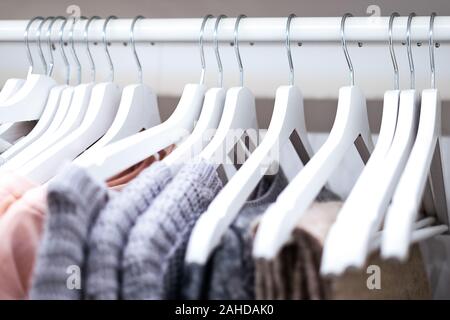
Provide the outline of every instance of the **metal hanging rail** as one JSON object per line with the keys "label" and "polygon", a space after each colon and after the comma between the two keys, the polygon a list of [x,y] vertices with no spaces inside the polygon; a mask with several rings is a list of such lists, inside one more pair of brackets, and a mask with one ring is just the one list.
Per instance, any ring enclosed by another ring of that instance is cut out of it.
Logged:
{"label": "metal hanging rail", "polygon": [[[137,42],[198,42],[199,30],[203,19],[143,19],[136,25],[135,38]],[[291,31],[291,40],[295,42],[340,42],[340,17],[298,17],[292,20]],[[279,18],[245,18],[241,23],[239,36],[241,42],[285,42],[285,32],[286,18]],[[389,17],[351,17],[346,23],[346,37],[348,41],[371,42],[388,42]],[[1,20],[0,25],[0,42],[23,42],[24,33],[28,20]],[[133,19],[118,19],[111,22],[108,26],[108,41],[115,42],[123,42],[129,40],[129,29]],[[423,42],[428,41],[429,16],[415,17],[411,28],[411,39],[415,42]],[[435,22],[434,38],[436,42],[450,42],[450,16],[437,16]],[[235,18],[228,18],[221,21],[219,33],[219,42],[233,42],[233,34]],[[397,42],[405,42],[405,37],[407,17],[398,17],[393,24],[393,40]],[[94,42],[101,41],[103,20],[97,20],[92,23],[89,32],[89,40]],[[206,24],[204,41],[211,42],[213,38],[214,18]],[[86,20],[78,21],[74,34],[74,41],[82,41],[83,30]],[[58,39],[58,21],[53,28],[52,39]],[[33,32],[37,24],[30,29],[30,40],[33,40]],[[64,39],[68,38],[69,30],[65,31]]]}

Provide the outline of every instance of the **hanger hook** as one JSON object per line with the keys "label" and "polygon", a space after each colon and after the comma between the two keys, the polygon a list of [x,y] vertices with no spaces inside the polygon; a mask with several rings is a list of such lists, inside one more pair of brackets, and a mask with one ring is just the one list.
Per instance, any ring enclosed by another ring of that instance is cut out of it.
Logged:
{"label": "hanger hook", "polygon": [[203,19],[200,30],[199,41],[200,52],[201,64],[201,71],[200,84],[204,84],[206,67],[204,52],[203,42],[203,38],[204,30],[207,20],[214,17],[210,14],[207,14]]}
{"label": "hanger hook", "polygon": [[68,84],[70,83],[71,71],[70,64],[65,51],[64,48],[64,43],[63,36],[65,27],[69,19],[65,18],[60,28],[59,35],[60,48],[62,53],[62,57],[66,66],[66,84]]}
{"label": "hanger hook", "polygon": [[43,24],[44,26],[46,22],[54,19],[54,17],[50,16],[42,20],[38,27],[37,34],[37,38],[38,46],[40,54],[42,61],[44,64],[44,73],[48,76],[50,76],[49,71],[50,67],[53,62],[53,56],[51,50],[50,51],[50,62],[47,62],[42,48],[42,44],[41,37]]}
{"label": "hanger hook", "polygon": [[131,26],[130,35],[130,42],[131,42],[134,55],[136,63],[138,68],[138,73],[139,81],[142,85],[143,81],[143,77],[142,66],[139,59],[136,49],[135,43],[134,30],[136,22],[141,19],[144,19],[145,17],[141,15],[139,15],[133,19]]}
{"label": "hanger hook", "polygon": [[109,52],[108,45],[106,37],[106,31],[107,25],[111,19],[117,19],[117,17],[112,15],[107,17],[104,23],[102,33],[103,37],[103,41],[105,49],[109,64],[110,68],[110,81],[113,82],[114,80],[114,68],[111,57]]}
{"label": "hanger hook", "polygon": [[408,16],[406,33],[407,49],[408,58],[410,70],[410,88],[413,89],[415,88],[415,70],[412,53],[411,42],[411,25],[412,19],[417,15],[413,12]]}
{"label": "hanger hook", "polygon": [[223,86],[223,68],[220,56],[219,50],[218,31],[220,20],[227,17],[226,15],[220,14],[216,19],[214,29],[214,40],[215,54],[219,72],[219,79],[218,84],[221,89]]}
{"label": "hanger hook", "polygon": [[49,25],[47,29],[46,35],[47,39],[48,51],[49,49],[50,62],[48,66],[47,75],[50,76],[53,74],[54,64],[54,57],[52,48],[51,33],[53,26],[56,21],[60,19],[65,20],[66,18],[62,16],[57,16],[53,18]]}
{"label": "hanger hook", "polygon": [[393,40],[392,30],[393,28],[393,22],[395,17],[399,17],[399,13],[395,12],[393,12],[390,17],[389,22],[389,27],[388,31],[389,35],[389,48],[394,70],[394,87],[397,91],[399,88],[399,71],[397,62],[394,49]]}
{"label": "hanger hook", "polygon": [[39,20],[43,20],[44,18],[40,16],[36,17],[35,17],[29,21],[26,27],[24,35],[24,38],[27,50],[27,56],[30,65],[28,73],[30,74],[33,72],[34,66],[34,62],[32,57],[31,50],[29,44],[29,30],[34,21]]}
{"label": "hanger hook", "polygon": [[74,28],[77,21],[77,18],[74,16],[73,18],[71,27],[69,35],[69,40],[71,44],[71,51],[73,56],[76,63],[77,69],[77,84],[80,84],[81,82],[81,64],[78,57],[76,53],[75,47],[73,34],[74,32]]}
{"label": "hanger hook", "polygon": [[350,13],[345,13],[347,14],[344,14],[341,20],[341,29],[340,27],[341,35],[341,43],[344,53],[348,66],[350,73],[350,83],[353,87],[355,83],[354,78],[354,70],[349,53],[348,52],[345,36],[345,22],[348,17],[352,17],[354,16]]}
{"label": "hanger hook", "polygon": [[286,42],[285,42],[290,71],[289,85],[294,85],[294,69],[292,56],[291,51],[290,31],[292,19],[297,16],[294,14],[290,14],[287,19],[286,28]]}
{"label": "hanger hook", "polygon": [[436,12],[432,12],[430,17],[429,32],[429,53],[430,57],[431,77],[431,88],[435,90],[435,68],[434,49],[434,39],[433,35],[434,27],[434,21],[436,16]]}
{"label": "hanger hook", "polygon": [[53,17],[49,17],[42,19],[38,26],[37,30],[36,31],[36,38],[38,46],[38,50],[40,58],[44,68],[44,74],[47,74],[47,63],[42,49],[41,38],[41,31],[42,27],[49,18],[51,19]]}
{"label": "hanger hook", "polygon": [[94,60],[89,46],[89,42],[88,33],[90,25],[93,20],[102,19],[98,16],[93,16],[89,18],[85,26],[84,31],[84,35],[83,35],[85,42],[86,40],[86,45],[87,53],[91,67],[91,77],[93,82],[95,82],[96,76],[96,70]]}
{"label": "hanger hook", "polygon": [[234,35],[234,45],[236,57],[237,57],[238,65],[240,73],[240,85],[242,88],[244,80],[244,75],[243,66],[240,54],[239,47],[238,31],[239,27],[240,21],[242,18],[246,18],[247,16],[242,14],[237,17],[235,22]]}

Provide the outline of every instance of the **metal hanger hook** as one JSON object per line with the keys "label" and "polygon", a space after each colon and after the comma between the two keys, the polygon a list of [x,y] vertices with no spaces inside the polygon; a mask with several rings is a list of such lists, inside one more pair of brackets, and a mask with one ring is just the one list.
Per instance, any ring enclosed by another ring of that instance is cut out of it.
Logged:
{"label": "metal hanger hook", "polygon": [[[50,76],[53,74],[54,64],[54,57],[52,48],[51,33],[54,23],[58,20],[66,20],[66,18],[62,16],[57,16],[52,19],[47,29],[46,35],[47,39],[48,50],[49,50],[50,61],[48,65],[47,75]],[[64,50],[62,53],[65,56]]]}
{"label": "metal hanger hook", "polygon": [[92,82],[95,82],[96,78],[96,69],[94,61],[92,54],[90,50],[88,34],[90,25],[93,20],[102,19],[98,16],[93,16],[88,19],[84,29],[84,33],[83,37],[86,42],[86,47],[87,53],[91,67],[91,74]]}
{"label": "metal hanger hook", "polygon": [[214,40],[215,54],[219,72],[219,77],[218,84],[221,89],[223,86],[223,68],[219,51],[218,31],[220,22],[221,19],[227,17],[226,15],[220,14],[216,19],[214,29],[214,35],[213,33]]}
{"label": "metal hanger hook", "polygon": [[81,82],[81,64],[77,55],[75,48],[73,33],[74,33],[74,28],[76,24],[77,20],[76,16],[75,18],[74,16],[73,19],[69,35],[69,39],[71,44],[71,48],[72,54],[76,63],[77,71],[77,84],[80,84]]}
{"label": "metal hanger hook", "polygon": [[248,17],[245,15],[239,15],[236,19],[235,23],[234,34],[234,44],[235,52],[238,63],[238,65],[240,73],[240,85],[242,88],[244,81],[244,73],[243,66],[240,54],[239,47],[238,30],[239,32],[240,19]]}
{"label": "metal hanger hook", "polygon": [[71,72],[70,64],[64,49],[64,43],[63,36],[65,27],[69,19],[65,18],[60,28],[59,35],[60,48],[61,50],[63,59],[66,66],[66,84],[70,84]]}
{"label": "metal hanger hook", "polygon": [[141,19],[144,19],[145,17],[141,15],[135,17],[132,22],[130,32],[130,41],[132,46],[133,52],[138,69],[138,75],[139,83],[143,84],[143,77],[142,66],[139,59],[136,49],[135,43],[134,30],[136,22]]}
{"label": "metal hanger hook", "polygon": [[388,32],[389,36],[389,48],[392,62],[394,70],[394,86],[395,90],[399,90],[399,71],[397,62],[394,49],[393,40],[392,30],[393,28],[393,22],[395,17],[399,17],[399,13],[395,12],[393,12],[390,17],[389,22]]}
{"label": "metal hanger hook", "polygon": [[[34,66],[34,62],[32,57],[31,50],[29,44],[29,30],[34,21],[39,20],[44,20],[44,18],[40,16],[36,17],[35,17],[29,21],[26,27],[24,34],[24,38],[27,50],[27,56],[30,65],[28,73],[30,74],[33,72]],[[44,61],[44,65],[45,67],[45,63]]]}
{"label": "metal hanger hook", "polygon": [[43,20],[41,22],[38,27],[37,32],[37,40],[39,51],[42,61],[44,64],[44,73],[48,76],[50,76],[49,72],[50,66],[54,62],[53,60],[53,56],[51,50],[50,51],[50,60],[48,63],[47,60],[44,54],[42,47],[41,35],[42,33],[42,28],[48,20],[49,21],[54,20],[54,17],[50,16],[51,17],[47,17]]}
{"label": "metal hanger hook", "polygon": [[435,68],[434,49],[434,45],[435,47],[433,34],[434,28],[434,22],[436,15],[435,11],[430,15],[429,32],[429,52],[430,58],[431,78],[431,88],[435,90]]}
{"label": "metal hanger hook", "polygon": [[205,78],[206,65],[205,61],[204,50],[203,41],[204,29],[206,25],[207,20],[214,17],[212,16],[214,15],[208,14],[203,19],[200,30],[199,39],[200,56],[201,60],[201,71],[200,84],[204,84]]}
{"label": "metal hanger hook", "polygon": [[294,14],[290,14],[287,19],[286,26],[286,40],[285,44],[287,52],[288,61],[290,70],[289,84],[290,86],[294,85],[294,68],[292,56],[291,51],[291,46],[290,33],[291,23],[292,19],[296,17],[296,15]]}
{"label": "metal hanger hook", "polygon": [[415,70],[412,53],[411,40],[411,27],[412,19],[417,15],[414,13],[412,13],[408,16],[406,33],[407,51],[410,70],[410,88],[413,89],[415,88]]}
{"label": "metal hanger hook", "polygon": [[348,17],[352,17],[354,16],[350,13],[345,13],[347,14],[344,14],[341,20],[341,25],[340,29],[341,35],[341,43],[344,53],[348,66],[350,73],[350,83],[353,87],[355,83],[354,78],[354,70],[349,53],[348,52],[347,45],[345,37],[345,22]]}
{"label": "metal hanger hook", "polygon": [[114,80],[114,68],[111,57],[109,52],[108,45],[106,37],[106,31],[107,25],[111,19],[117,19],[117,17],[115,16],[110,16],[108,17],[107,17],[104,23],[102,31],[103,39],[103,41],[105,49],[109,64],[110,68],[110,81],[113,82]]}

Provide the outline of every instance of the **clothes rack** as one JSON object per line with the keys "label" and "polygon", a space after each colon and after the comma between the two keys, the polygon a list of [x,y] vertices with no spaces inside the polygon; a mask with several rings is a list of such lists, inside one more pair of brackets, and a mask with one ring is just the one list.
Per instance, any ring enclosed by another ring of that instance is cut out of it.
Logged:
{"label": "clothes rack", "polygon": [[[136,25],[135,34],[136,42],[146,41],[151,42],[198,42],[198,29],[202,22],[202,18],[197,19],[144,19]],[[312,42],[339,42],[341,38],[340,31],[340,17],[324,17],[320,18],[298,17],[292,21],[291,32],[291,41],[301,42],[305,41]],[[285,42],[285,18],[247,18],[241,24],[239,37],[241,42]],[[388,32],[387,28],[389,17],[353,17],[348,19],[346,27],[346,35],[347,41],[376,42],[384,42],[388,40]],[[12,42],[23,41],[23,35],[28,20],[2,20],[0,24],[0,42]],[[129,29],[132,19],[119,19],[111,22],[108,28],[108,41],[113,42],[126,42],[129,38]],[[412,41],[428,41],[428,16],[415,17],[411,27]],[[435,42],[450,42],[450,16],[437,16],[435,23]],[[233,33],[235,18],[228,18],[223,20],[220,28],[219,41],[232,42],[234,37]],[[393,40],[403,42],[407,17],[400,17],[393,23]],[[105,20],[99,20],[92,23],[89,34],[89,40],[95,42],[102,41],[102,26]],[[214,21],[208,21],[205,29],[204,42],[212,41]],[[74,29],[74,41],[81,41],[84,22]],[[52,36],[56,40],[59,32],[55,26]],[[63,38],[67,41],[68,31]],[[31,41],[34,35],[30,34]]]}
{"label": "clothes rack", "polygon": [[[144,78],[161,96],[177,96],[185,83],[196,81],[200,62],[198,58],[198,31],[203,19],[142,19],[135,26],[135,39],[146,64]],[[340,46],[340,17],[299,17],[292,20],[291,36],[296,67],[296,78],[306,99],[335,99],[337,90],[346,80],[346,66]],[[285,37],[285,18],[249,18],[243,19],[239,36],[247,82],[256,96],[260,98],[272,98],[276,87],[286,79],[286,63],[283,45]],[[358,84],[363,87],[366,97],[371,100],[381,100],[385,90],[391,86],[392,70],[388,47],[388,17],[352,17],[347,20],[346,35],[354,64]],[[28,20],[0,20],[0,43],[4,60],[0,62],[0,67],[5,71],[0,82],[26,71],[27,63],[24,47],[24,31]],[[427,85],[428,73],[428,50],[426,45],[428,34],[428,16],[415,17],[411,29],[412,42],[423,46],[413,46],[416,65],[417,86],[423,88]],[[435,23],[435,40],[439,47],[436,53],[437,83],[441,85],[450,82],[450,71],[444,67],[445,57],[450,56],[450,16],[437,16]],[[235,17],[223,18],[218,35],[224,67],[224,82],[226,86],[233,86],[236,82],[235,56],[232,48]],[[129,41],[129,28],[133,19],[119,19],[109,22],[107,40],[115,46],[112,50],[113,60],[122,55],[129,55],[131,51],[123,45]],[[407,63],[405,47],[406,17],[398,17],[393,23],[393,39],[399,48],[398,56],[401,86],[406,86]],[[214,52],[208,48],[212,43],[214,20],[209,20],[205,27],[204,37],[207,66],[207,80],[213,78],[215,73]],[[89,28],[89,39],[92,43],[91,49],[101,57],[104,53],[100,45],[102,38],[102,27],[104,20],[95,20]],[[80,20],[74,28],[74,41],[78,42],[79,58],[83,66],[89,66],[82,41],[86,20]],[[117,80],[126,83],[136,78],[133,59],[120,59],[120,65],[127,72],[121,72]],[[59,39],[59,28],[61,21],[56,21],[50,38],[56,43]],[[37,53],[34,41],[37,23],[30,28],[30,41],[35,55]],[[107,69],[100,65],[96,67],[100,77],[107,76]],[[328,86],[317,89],[323,77],[328,77]],[[62,68],[55,68],[55,77],[64,78]],[[442,100],[450,100],[450,92],[442,90]],[[69,41],[69,22],[63,37],[64,41]],[[55,52],[56,65],[61,56]],[[183,52],[183,59],[179,59],[180,52]],[[443,130],[448,131],[445,122]],[[181,61],[191,61],[187,64]],[[89,68],[83,67],[84,72]]]}

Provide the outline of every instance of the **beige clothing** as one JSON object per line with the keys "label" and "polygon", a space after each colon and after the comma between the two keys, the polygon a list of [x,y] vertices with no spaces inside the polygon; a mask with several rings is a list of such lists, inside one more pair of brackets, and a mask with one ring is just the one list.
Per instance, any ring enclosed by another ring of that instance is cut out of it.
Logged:
{"label": "beige clothing", "polygon": [[[364,269],[348,271],[343,276],[328,278],[323,278],[319,272],[324,241],[329,230],[334,222],[343,203],[332,201],[319,203],[315,202],[300,220],[292,236],[292,241],[284,247],[276,258],[270,261],[262,260],[256,260],[255,281],[255,291],[257,299],[428,299],[432,297],[421,254],[417,245],[412,247],[410,257],[406,263],[381,260],[378,252],[371,255]],[[367,267],[371,265],[378,266],[380,271],[380,289],[369,289],[368,284],[377,286],[377,281],[374,282],[373,271],[367,274]]]}

